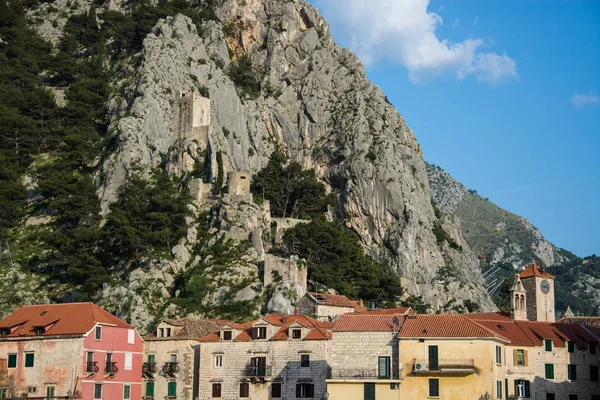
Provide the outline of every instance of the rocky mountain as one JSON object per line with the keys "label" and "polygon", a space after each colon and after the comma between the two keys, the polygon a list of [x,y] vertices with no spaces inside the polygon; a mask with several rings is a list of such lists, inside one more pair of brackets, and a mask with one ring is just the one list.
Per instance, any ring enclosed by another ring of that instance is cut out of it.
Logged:
{"label": "rocky mountain", "polygon": [[[35,3],[28,11],[29,19],[39,34],[59,48],[70,40],[79,43],[82,54],[91,48],[81,30],[68,29],[74,21],[102,34],[108,50],[95,53],[108,67],[109,94],[105,103],[107,119],[101,148],[84,166],[93,180],[99,198],[96,229],[128,235],[132,232],[117,230],[126,215],[114,213],[123,204],[126,191],[136,189],[131,177],[137,174],[151,183],[154,170],[163,168],[179,181],[179,190],[192,193],[187,203],[184,231],[165,253],[145,256],[135,253],[134,261],[104,256],[99,261],[115,279],[105,283],[96,297],[100,304],[147,330],[159,315],[177,316],[189,312],[204,313],[210,309],[233,315],[242,309],[289,312],[305,288],[289,270],[292,261],[267,253],[274,242],[273,226],[283,229],[299,222],[280,220],[271,215],[268,202],[257,204],[240,181],[263,169],[274,150],[311,171],[336,199],[326,217],[341,221],[357,234],[368,255],[397,272],[407,293],[403,301],[432,311],[491,310],[496,309],[485,289],[477,258],[485,250],[470,239],[479,234],[461,211],[461,204],[474,196],[456,186],[462,200],[441,201],[435,176],[429,175],[414,133],[377,86],[368,80],[358,57],[334,43],[328,26],[317,10],[302,0],[232,0],[201,2],[153,11],[147,4],[142,17],[135,4],[113,0],[106,2],[63,2]],[[28,242],[32,230],[55,231],[59,228],[56,208],[37,209],[34,220],[30,211],[11,231],[13,254],[22,254],[6,266],[8,257],[2,256],[4,285],[18,285],[18,296],[0,298],[4,312],[16,303],[72,299],[81,287],[48,278],[41,266],[50,255],[40,240]],[[42,196],[28,201],[43,203],[42,180],[31,178],[35,171],[54,161],[53,156],[36,157],[23,174],[31,195]],[[559,256],[540,236],[530,251],[550,262]],[[501,240],[492,246],[501,261],[520,253]],[[137,47],[130,45],[151,17],[158,17]],[[52,89],[53,93],[67,92],[66,108],[73,93],[68,81]],[[264,275],[265,270],[275,270],[285,279],[271,282]],[[130,49],[117,58],[108,54],[123,48]],[[440,205],[445,214],[435,212],[431,199]],[[199,304],[188,308],[192,298]]]}
{"label": "rocky mountain", "polygon": [[543,236],[527,219],[505,210],[461,184],[440,167],[426,163],[433,202],[445,213],[455,216],[460,219],[460,229],[465,240],[478,257],[483,271],[498,269],[496,276],[499,281],[511,278],[517,271],[530,263],[533,257],[537,264],[548,268],[551,273],[556,274],[556,297],[558,313],[563,313],[568,305],[577,312],[589,315],[599,315],[600,295],[598,283],[600,271],[597,267],[597,257],[579,258],[573,254],[550,243]]}

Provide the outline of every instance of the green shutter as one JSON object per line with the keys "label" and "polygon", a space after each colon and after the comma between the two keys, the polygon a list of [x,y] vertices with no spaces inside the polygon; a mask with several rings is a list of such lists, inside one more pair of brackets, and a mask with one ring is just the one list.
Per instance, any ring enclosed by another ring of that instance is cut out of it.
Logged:
{"label": "green shutter", "polygon": [[545,364],[545,378],[548,379],[554,379],[554,365],[552,364]]}
{"label": "green shutter", "polygon": [[545,350],[548,351],[552,351],[552,340],[546,339],[545,342]]}
{"label": "green shutter", "polygon": [[148,362],[150,363],[154,363],[155,361],[155,355],[153,354],[149,354],[148,357]]}
{"label": "green shutter", "polygon": [[8,363],[7,367],[10,368],[16,368],[17,366],[17,354],[9,354],[8,357]]}
{"label": "green shutter", "polygon": [[575,345],[574,347],[574,343],[573,341],[569,341],[567,342],[568,346],[568,351],[569,353],[573,353],[574,351]]}
{"label": "green shutter", "polygon": [[168,396],[176,396],[177,394],[177,383],[175,382],[168,382]]}
{"label": "green shutter", "polygon": [[146,383],[146,396],[151,397],[155,396],[154,395],[154,382],[152,381],[150,381]]}
{"label": "green shutter", "polygon": [[375,384],[373,383],[364,383],[364,400],[375,400]]}
{"label": "green shutter", "polygon": [[576,365],[568,365],[568,379],[571,380],[576,380],[577,378],[577,374]]}
{"label": "green shutter", "polygon": [[25,356],[25,367],[33,367],[34,365],[34,353],[26,353]]}
{"label": "green shutter", "polygon": [[390,379],[390,357],[379,357],[378,360],[378,378],[381,379]]}
{"label": "green shutter", "polygon": [[124,391],[123,398],[127,400],[129,400],[131,396],[131,386],[127,384],[125,384],[124,387]]}

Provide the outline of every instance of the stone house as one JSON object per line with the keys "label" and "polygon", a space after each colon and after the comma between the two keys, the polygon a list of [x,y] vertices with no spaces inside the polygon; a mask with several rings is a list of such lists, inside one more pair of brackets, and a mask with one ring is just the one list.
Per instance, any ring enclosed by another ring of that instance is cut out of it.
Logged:
{"label": "stone house", "polygon": [[83,400],[104,399],[140,399],[143,341],[132,326],[91,303],[72,303],[23,306],[0,322],[0,397],[65,399],[69,396],[78,396]]}
{"label": "stone house", "polygon": [[362,301],[349,300],[345,295],[329,294],[312,292],[308,292],[297,302],[297,308],[300,313],[306,315],[310,315],[321,321],[333,321],[340,315],[347,313],[363,311],[368,310],[362,305]]}
{"label": "stone house", "polygon": [[329,370],[327,380],[327,388],[330,399],[376,399],[381,400],[398,399],[400,395],[401,372],[402,366],[399,359],[397,335],[404,319],[404,313],[396,313],[392,311],[388,313],[351,313],[341,315],[333,326],[331,343],[328,354]]}
{"label": "stone house", "polygon": [[418,399],[433,398],[460,399],[469,393],[469,398],[484,399],[486,394],[492,399],[503,398],[499,391],[503,390],[506,371],[505,345],[510,341],[505,337],[471,320],[463,315],[412,315],[406,317],[398,335],[398,348],[402,370],[401,397]]}
{"label": "stone house", "polygon": [[144,337],[144,362],[142,366],[142,372],[144,384],[143,393],[145,399],[165,399],[192,400],[198,398],[199,392],[198,384],[199,370],[200,345],[199,338],[208,335],[217,331],[224,321],[185,318],[181,319],[163,319],[158,324],[155,332]]}
{"label": "stone house", "polygon": [[325,379],[328,370],[327,361],[328,346],[331,340],[330,324],[325,324],[304,315],[268,315],[245,324],[225,323],[217,333],[200,338],[200,399],[210,399],[214,398],[231,399],[249,398],[256,399],[324,398],[327,390]]}

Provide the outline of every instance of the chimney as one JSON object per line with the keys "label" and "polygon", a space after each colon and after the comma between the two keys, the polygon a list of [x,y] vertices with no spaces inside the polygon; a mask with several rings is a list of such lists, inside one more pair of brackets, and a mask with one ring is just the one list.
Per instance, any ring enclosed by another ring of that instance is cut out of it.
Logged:
{"label": "chimney", "polygon": [[359,299],[359,303],[360,307],[364,307],[363,300],[361,299]]}
{"label": "chimney", "polygon": [[415,319],[417,315],[417,312],[414,310],[409,310],[406,318],[413,319]]}

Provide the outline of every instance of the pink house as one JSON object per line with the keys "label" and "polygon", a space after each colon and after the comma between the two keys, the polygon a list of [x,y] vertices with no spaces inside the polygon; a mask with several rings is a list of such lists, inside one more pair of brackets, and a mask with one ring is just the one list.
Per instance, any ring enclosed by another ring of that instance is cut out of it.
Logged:
{"label": "pink house", "polygon": [[141,399],[141,386],[143,341],[132,326],[91,303],[70,303],[27,306],[23,306],[0,322],[0,398],[11,397],[31,397],[55,399],[80,398],[86,400],[120,400]]}

